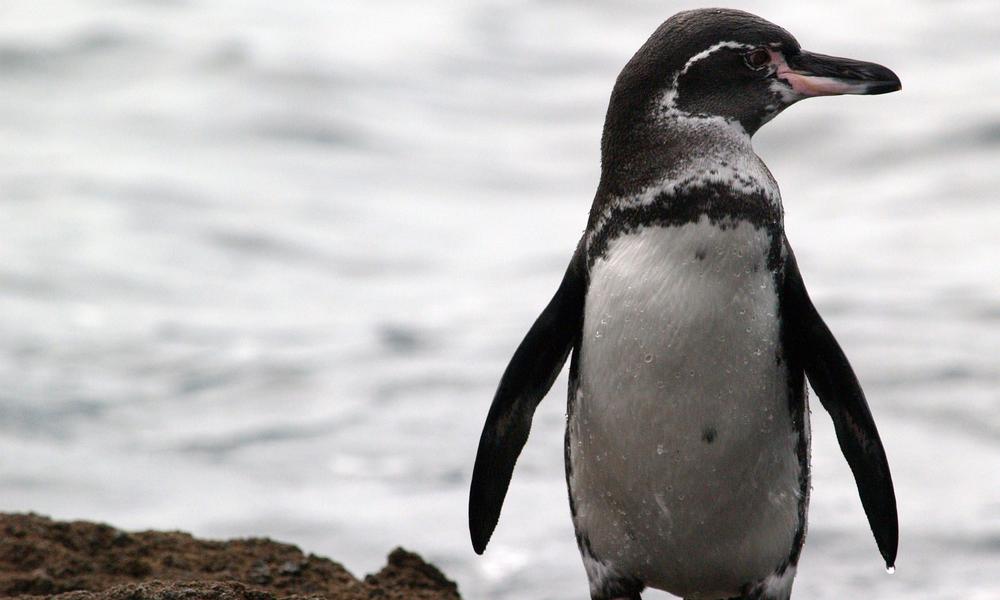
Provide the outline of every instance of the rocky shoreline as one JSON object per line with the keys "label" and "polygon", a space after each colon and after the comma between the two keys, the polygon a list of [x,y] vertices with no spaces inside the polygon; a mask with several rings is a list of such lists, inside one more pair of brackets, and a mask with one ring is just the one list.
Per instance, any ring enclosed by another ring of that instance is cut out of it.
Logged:
{"label": "rocky shoreline", "polygon": [[201,540],[182,532],[124,532],[108,525],[80,521],[64,522],[33,514],[0,514],[0,597],[25,599],[99,600],[461,600],[456,584],[419,556],[399,548],[390,553],[385,567],[360,581],[339,564],[328,559],[303,552],[295,546],[261,538],[215,541]]}

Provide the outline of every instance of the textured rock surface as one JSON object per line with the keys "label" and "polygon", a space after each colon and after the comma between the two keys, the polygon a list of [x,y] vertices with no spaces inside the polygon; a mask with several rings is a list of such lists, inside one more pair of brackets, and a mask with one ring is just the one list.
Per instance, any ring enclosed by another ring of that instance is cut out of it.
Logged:
{"label": "textured rock surface", "polygon": [[0,514],[0,597],[33,598],[55,598],[59,600],[326,600],[460,600],[456,585],[415,554],[397,548],[389,556],[387,566],[360,582],[337,562],[303,552],[297,547],[265,539],[213,541],[199,540],[186,533],[152,531],[127,533],[107,525],[85,522],[62,522],[31,514]]}

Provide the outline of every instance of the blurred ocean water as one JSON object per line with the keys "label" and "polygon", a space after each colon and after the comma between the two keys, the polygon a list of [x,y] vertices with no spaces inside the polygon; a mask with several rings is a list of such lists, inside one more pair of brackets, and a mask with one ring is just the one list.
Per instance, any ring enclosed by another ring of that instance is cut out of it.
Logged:
{"label": "blurred ocean water", "polygon": [[[662,20],[693,2],[443,1],[89,0],[5,0],[0,6],[0,489],[1,508],[107,521],[130,528],[183,528],[207,537],[269,535],[339,559],[358,574],[378,567],[394,544],[420,551],[457,579],[466,598],[585,598],[587,585],[572,536],[562,472],[565,376],[541,406],[493,541],[484,558],[473,555],[466,531],[467,486],[480,428],[505,362],[555,287],[584,225],[599,173],[598,143],[607,99],[618,70]],[[1000,599],[1000,61],[1000,6],[995,1],[787,2],[731,2],[787,27],[808,50],[882,62],[901,75],[904,92],[882,97],[813,99],[790,109],[758,133],[754,144],[782,186],[788,231],[814,299],[854,362],[880,426],[896,481],[902,528],[898,572],[886,576],[828,419],[815,403],[811,525],[795,588],[799,598]]]}

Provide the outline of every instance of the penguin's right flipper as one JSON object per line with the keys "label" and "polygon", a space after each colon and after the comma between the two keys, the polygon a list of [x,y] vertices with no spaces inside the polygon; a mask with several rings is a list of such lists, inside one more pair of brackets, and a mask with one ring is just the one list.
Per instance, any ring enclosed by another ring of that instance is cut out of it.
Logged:
{"label": "penguin's right flipper", "polygon": [[796,355],[801,357],[805,372],[822,405],[831,416],[840,447],[854,475],[861,500],[879,549],[888,567],[894,566],[898,542],[898,516],[893,484],[885,452],[864,394],[856,376],[842,349],[810,300],[787,238],[785,244],[787,255],[781,305]]}
{"label": "penguin's right flipper", "polygon": [[516,350],[501,379],[490,408],[481,436],[471,484],[469,504],[469,528],[474,549],[479,555],[483,552],[496,526],[516,461],[527,439],[536,406],[549,390],[562,368],[582,328],[584,299],[586,291],[586,258],[585,245],[581,240],[558,289]]}

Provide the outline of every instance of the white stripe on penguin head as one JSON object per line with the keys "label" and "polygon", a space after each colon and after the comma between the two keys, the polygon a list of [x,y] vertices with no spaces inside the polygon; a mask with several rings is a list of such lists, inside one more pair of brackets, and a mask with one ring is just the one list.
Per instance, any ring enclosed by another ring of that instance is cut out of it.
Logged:
{"label": "white stripe on penguin head", "polygon": [[706,58],[715,52],[723,48],[744,49],[751,49],[755,46],[734,41],[721,41],[698,53],[690,57],[685,64],[674,76],[670,87],[665,91],[661,101],[661,106],[669,110],[677,110],[675,103],[678,91],[679,78],[683,75],[697,62]]}

